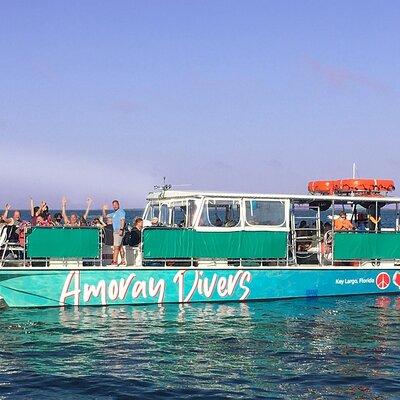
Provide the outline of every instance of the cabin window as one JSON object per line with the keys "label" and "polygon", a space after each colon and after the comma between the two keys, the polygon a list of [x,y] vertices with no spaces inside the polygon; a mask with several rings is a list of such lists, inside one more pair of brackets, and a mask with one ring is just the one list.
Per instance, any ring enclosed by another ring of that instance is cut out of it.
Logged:
{"label": "cabin window", "polygon": [[149,221],[153,218],[155,217],[159,218],[159,205],[157,204],[150,204],[147,209],[144,219]]}
{"label": "cabin window", "polygon": [[281,201],[261,200],[256,199],[252,200],[245,200],[246,224],[250,226],[256,226],[260,225],[271,226],[285,226],[285,203]]}
{"label": "cabin window", "polygon": [[186,207],[185,205],[182,205],[178,206],[174,206],[171,208],[172,216],[172,226],[183,227],[185,226],[186,218]]}
{"label": "cabin window", "polygon": [[202,213],[200,217],[199,226],[214,227],[234,227],[239,226],[240,222],[240,202],[236,200],[217,200],[209,199],[205,201],[204,206]]}
{"label": "cabin window", "polygon": [[188,203],[187,222],[187,226],[189,227],[193,226],[195,214],[197,208],[195,200],[189,200]]}
{"label": "cabin window", "polygon": [[159,224],[163,226],[168,226],[169,224],[169,209],[167,205],[166,204],[162,204],[160,208]]}

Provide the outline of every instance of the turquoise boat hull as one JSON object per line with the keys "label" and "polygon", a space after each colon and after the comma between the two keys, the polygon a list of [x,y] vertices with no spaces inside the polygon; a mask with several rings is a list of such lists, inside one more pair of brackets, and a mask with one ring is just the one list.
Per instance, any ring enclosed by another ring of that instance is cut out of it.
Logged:
{"label": "turquoise boat hull", "polygon": [[9,307],[99,306],[128,304],[132,305],[176,303],[269,300],[305,297],[400,293],[400,267],[376,269],[330,268],[260,268],[190,268],[186,269],[172,268],[147,268],[96,268],[64,269],[22,268],[2,268],[0,272],[0,295]]}

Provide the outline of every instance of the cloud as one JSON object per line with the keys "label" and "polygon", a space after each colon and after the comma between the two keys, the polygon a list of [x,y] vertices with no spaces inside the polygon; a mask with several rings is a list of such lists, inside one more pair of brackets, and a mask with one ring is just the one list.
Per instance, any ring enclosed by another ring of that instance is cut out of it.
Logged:
{"label": "cloud", "polygon": [[367,88],[377,93],[384,94],[388,94],[397,92],[394,88],[389,85],[363,74],[358,73],[346,68],[341,68],[321,63],[317,60],[307,57],[306,60],[307,65],[330,85],[336,87],[342,87],[348,85],[353,85]]}

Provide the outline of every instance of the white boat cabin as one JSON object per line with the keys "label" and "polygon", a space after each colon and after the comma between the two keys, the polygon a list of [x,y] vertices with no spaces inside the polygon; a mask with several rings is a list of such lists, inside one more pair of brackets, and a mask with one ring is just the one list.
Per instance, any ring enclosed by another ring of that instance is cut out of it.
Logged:
{"label": "white boat cabin", "polygon": [[[400,258],[399,210],[400,198],[376,196],[328,195],[291,195],[176,191],[169,190],[150,193],[143,217],[148,228],[144,229],[143,238],[143,251],[144,259],[159,259],[180,260],[188,258],[192,260],[223,260],[229,263],[256,261],[264,265],[333,265],[349,261],[355,265],[367,265],[388,260],[392,263]],[[190,231],[190,240],[184,242],[179,232]],[[351,229],[344,229],[339,218],[346,219]],[[150,227],[152,218],[158,218],[157,226]]]}

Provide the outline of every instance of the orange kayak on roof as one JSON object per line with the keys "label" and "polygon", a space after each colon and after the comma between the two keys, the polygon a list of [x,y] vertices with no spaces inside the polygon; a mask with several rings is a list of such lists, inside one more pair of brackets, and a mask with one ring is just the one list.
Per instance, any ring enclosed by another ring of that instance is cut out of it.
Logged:
{"label": "orange kayak on roof", "polygon": [[312,194],[321,194],[326,195],[355,193],[360,194],[365,194],[387,192],[395,191],[395,185],[393,180],[387,179],[369,179],[353,178],[355,179],[327,180],[310,181],[308,184],[308,191]]}

